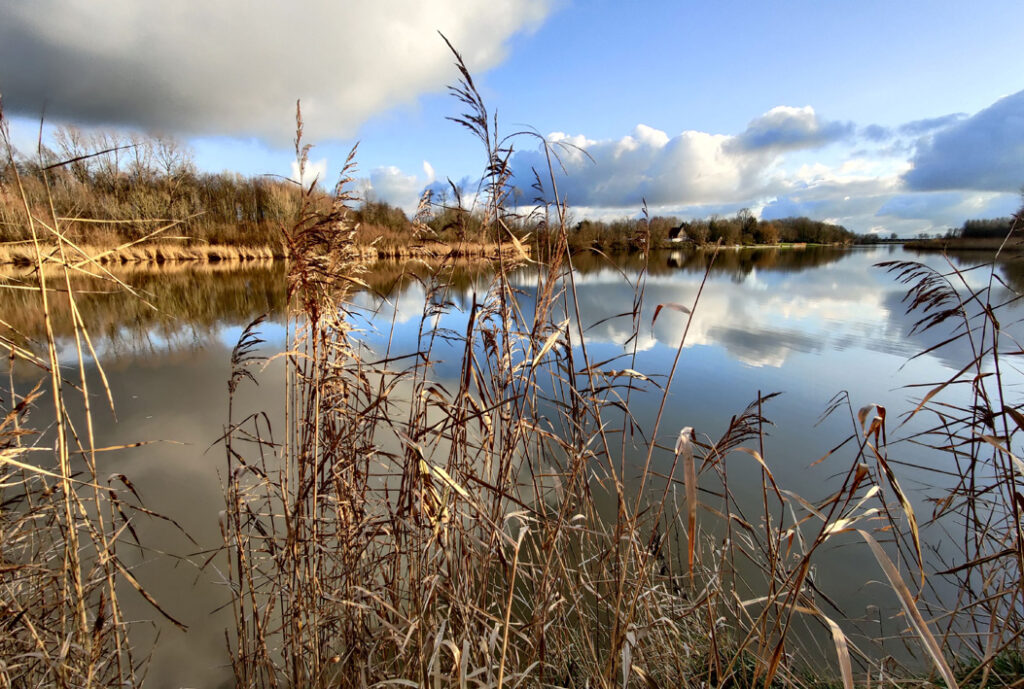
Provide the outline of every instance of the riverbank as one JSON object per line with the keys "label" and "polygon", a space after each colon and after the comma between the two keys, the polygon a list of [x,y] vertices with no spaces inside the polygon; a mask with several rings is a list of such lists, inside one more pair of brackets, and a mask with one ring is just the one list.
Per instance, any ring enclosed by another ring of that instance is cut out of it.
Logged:
{"label": "riverbank", "polygon": [[[163,241],[139,243],[116,246],[95,246],[87,245],[64,249],[67,262],[77,268],[94,262],[103,265],[134,265],[247,263],[257,261],[285,260],[289,255],[283,245],[241,246],[209,244],[187,244]],[[492,259],[519,254],[520,249],[511,244],[468,242],[449,244],[440,241],[402,246],[355,246],[356,257],[361,261],[451,258],[473,258]],[[37,248],[30,242],[14,242],[0,245],[0,265],[33,267],[37,260]],[[38,249],[43,264],[61,264],[65,262],[56,244],[43,244]],[[530,251],[529,246],[523,246],[521,250]]]}
{"label": "riverbank", "polygon": [[[67,244],[63,248],[67,263],[80,267],[89,263],[114,264],[210,263],[262,261],[284,258],[284,252],[278,247],[262,246],[190,245],[170,242],[147,242],[115,246],[101,246],[85,245],[72,248]],[[34,266],[39,255],[42,259],[42,264],[62,264],[61,250],[56,244],[41,244],[38,248],[31,242],[18,242],[0,245],[0,265],[23,266]]]}
{"label": "riverbank", "polygon": [[[117,246],[79,245],[73,250],[64,248],[76,254],[68,260],[73,265],[83,266],[91,262],[103,265],[226,264],[288,259],[288,253],[282,244],[251,246],[187,243],[168,241],[148,241]],[[495,259],[501,256],[511,257],[520,256],[520,250],[533,255],[533,246],[525,242],[517,246],[511,243],[471,242],[449,243],[438,240],[406,245],[359,245],[351,247],[360,261],[456,258],[461,259]],[[844,247],[850,245],[838,243],[826,244],[792,243],[717,246],[713,244],[675,243],[659,245],[657,251],[697,251],[759,249],[803,249],[819,247]],[[28,267],[36,264],[36,249],[30,241],[0,243],[0,266]],[[40,254],[44,264],[62,265],[57,245],[48,243],[40,246]],[[590,248],[573,252],[578,255],[594,253]]]}

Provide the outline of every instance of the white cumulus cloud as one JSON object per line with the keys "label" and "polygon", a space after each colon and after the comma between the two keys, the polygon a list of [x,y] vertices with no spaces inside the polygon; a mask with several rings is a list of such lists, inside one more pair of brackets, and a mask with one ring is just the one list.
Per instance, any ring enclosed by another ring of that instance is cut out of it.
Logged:
{"label": "white cumulus cloud", "polygon": [[[734,138],[697,131],[686,131],[671,138],[664,132],[640,124],[631,134],[616,140],[592,141],[583,136],[568,136],[557,132],[549,137],[552,142],[573,147],[567,149],[556,146],[565,170],[556,165],[559,191],[573,205],[604,207],[639,208],[644,198],[651,205],[725,202],[748,194],[757,183],[758,174],[764,167],[763,155],[730,151],[727,144]],[[513,160],[515,175],[521,186],[528,186],[533,178],[532,169],[541,172],[541,179],[546,181],[546,160],[542,151],[518,151]]]}
{"label": "white cumulus cloud", "polygon": [[326,179],[327,169],[327,159],[323,158],[315,161],[307,161],[302,171],[301,180],[300,177],[299,164],[295,161],[291,162],[291,172],[290,179],[300,182],[303,187],[309,187],[315,180],[320,187],[331,186]]}
{"label": "white cumulus cloud", "polygon": [[820,147],[849,136],[854,132],[854,126],[850,123],[835,122],[822,120],[811,106],[800,107],[778,106],[751,121],[745,131],[737,136],[733,144],[744,150],[772,149],[789,150]]}
{"label": "white cumulus cloud", "polygon": [[[606,218],[637,214],[645,201],[651,213],[690,218],[733,213],[745,206],[766,220],[801,215],[842,225],[855,232],[875,231],[879,226],[906,236],[958,226],[967,218],[1003,215],[1019,207],[1019,199],[1009,192],[1024,183],[1024,91],[1005,98],[973,116],[950,115],[911,122],[896,128],[871,127],[858,129],[853,123],[824,120],[810,107],[778,106],[753,119],[738,135],[688,130],[675,135],[641,124],[622,138],[595,140],[581,134],[553,133],[547,143],[560,156],[554,171],[559,193],[581,217]],[[549,187],[546,156],[542,147],[519,150],[511,161],[517,184],[524,190],[533,184],[535,169],[543,186]],[[956,193],[920,195],[918,191],[949,190]]]}
{"label": "white cumulus cloud", "polygon": [[[733,135],[688,130],[674,136],[643,124],[637,125],[632,133],[621,138],[596,141],[584,136],[558,132],[547,137],[561,158],[556,170],[559,190],[573,205],[599,208],[639,208],[644,200],[652,207],[730,204],[756,205],[758,197],[770,196],[787,182],[778,166],[788,152],[813,150],[853,136],[855,129],[852,124],[824,120],[810,107],[778,106],[753,119],[742,133]],[[512,167],[521,186],[528,186],[533,179],[532,170],[541,171],[541,180],[546,180],[546,158],[542,150],[527,150],[516,153]]]}
{"label": "white cumulus cloud", "polygon": [[[371,201],[384,201],[401,208],[410,216],[416,211],[424,187],[431,182],[414,174],[407,174],[394,165],[373,169],[368,178],[363,181],[363,197]],[[429,163],[424,160],[424,170],[429,179],[433,170]]]}

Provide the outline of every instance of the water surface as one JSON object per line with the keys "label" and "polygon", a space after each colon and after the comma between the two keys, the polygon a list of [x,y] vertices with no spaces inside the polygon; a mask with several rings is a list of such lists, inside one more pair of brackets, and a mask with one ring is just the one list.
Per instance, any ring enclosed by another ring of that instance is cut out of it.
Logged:
{"label": "water surface", "polygon": [[[972,353],[959,342],[917,358],[912,357],[945,339],[942,331],[912,333],[919,315],[905,313],[904,288],[875,263],[891,260],[919,260],[947,271],[951,265],[942,255],[912,255],[895,246],[868,249],[724,250],[715,260],[688,331],[658,441],[669,447],[683,425],[714,440],[757,395],[781,391],[763,410],[773,424],[765,441],[765,457],[781,485],[808,497],[822,497],[853,457],[842,452],[810,470],[811,465],[853,432],[849,411],[821,417],[837,394],[846,395],[853,411],[869,403],[885,405],[893,419],[914,406],[922,390],[905,386],[944,381],[964,365]],[[149,680],[153,686],[209,686],[227,677],[223,630],[230,621],[221,607],[228,602],[214,563],[200,570],[208,551],[219,546],[218,515],[223,506],[219,475],[225,465],[223,449],[215,444],[225,425],[230,351],[245,325],[263,313],[270,317],[261,329],[267,355],[284,347],[285,277],[280,263],[226,271],[141,271],[120,276],[140,294],[133,296],[116,287],[79,295],[79,304],[111,386],[117,412],[96,411],[100,446],[147,440],[164,441],[106,456],[102,471],[123,472],[136,483],[148,508],[174,517],[195,541],[194,545],[165,522],[140,521],[140,536],[154,549],[134,554],[138,577],[191,629],[186,635],[160,623],[142,601],[129,601],[141,646],[160,631]],[[668,372],[688,322],[684,314],[667,308],[653,321],[657,304],[693,306],[710,254],[661,251],[651,257],[637,339],[624,347],[633,329],[634,294],[624,279],[635,281],[641,266],[639,257],[574,256],[579,314],[569,308],[565,314],[582,325],[590,359],[661,376]],[[369,346],[397,354],[415,349],[426,288],[397,264],[375,265],[365,278],[376,291],[354,295],[355,323]],[[882,577],[862,549],[838,548],[819,578],[825,579],[849,617],[862,618],[871,606],[895,603],[883,585],[867,583]],[[942,468],[947,459],[898,440],[922,428],[915,422],[899,430],[893,420],[890,456],[905,464],[902,474],[923,514],[930,510],[927,499],[941,493],[943,476],[918,467]],[[488,286],[486,266],[459,267],[446,297],[452,304],[438,325],[464,333],[470,306]],[[259,373],[260,385],[244,385],[237,414],[263,410],[280,429],[283,379],[280,360]],[[42,322],[34,294],[20,290],[0,303],[0,315],[30,347],[42,337]],[[760,473],[750,460],[735,456],[736,491],[756,498],[760,490]],[[631,398],[630,412],[648,426],[658,406],[657,394]],[[528,267],[515,277],[524,311],[532,309],[536,276]],[[458,377],[458,356],[442,349],[433,374],[442,382]],[[1020,263],[997,266],[1007,298],[1021,282]],[[70,323],[57,305],[57,337],[72,364]],[[18,366],[13,380],[23,395],[39,374]],[[1019,310],[1002,319],[1008,334],[1019,333]],[[963,278],[974,285],[988,280],[989,271],[972,271]],[[939,534],[929,544],[940,553],[952,556]],[[976,255],[952,261],[960,267],[984,257]]]}

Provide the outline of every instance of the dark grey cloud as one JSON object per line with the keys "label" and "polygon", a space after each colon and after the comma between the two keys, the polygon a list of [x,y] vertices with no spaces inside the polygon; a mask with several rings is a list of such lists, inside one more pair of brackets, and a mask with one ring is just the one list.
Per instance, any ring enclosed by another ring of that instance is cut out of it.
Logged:
{"label": "dark grey cloud", "polygon": [[730,216],[734,215],[741,210],[750,206],[750,202],[732,202],[734,203],[712,204],[705,204],[684,206],[677,209],[665,209],[659,212],[660,215],[667,215],[678,216],[690,219],[701,219],[708,218],[715,215],[722,216]]}
{"label": "dark grey cloud", "polygon": [[821,147],[850,136],[854,131],[853,123],[822,120],[810,106],[799,108],[779,106],[756,118],[749,123],[745,131],[738,135],[731,145],[743,151],[753,151],[769,149],[782,151]]}
{"label": "dark grey cloud", "polygon": [[443,199],[452,196],[453,192],[451,185],[447,180],[435,180],[424,187],[422,192],[430,191],[432,199],[435,203],[439,202]]}
{"label": "dark grey cloud", "polygon": [[[872,124],[861,127],[857,130],[858,137],[866,141],[879,144],[890,142],[890,146],[879,152],[885,155],[894,155],[907,153],[912,149],[905,143],[905,137],[916,138],[940,130],[958,122],[967,117],[965,113],[956,113],[933,118],[921,119],[905,123],[895,128],[876,124]],[[856,152],[856,156],[866,152]]]}
{"label": "dark grey cloud", "polygon": [[807,200],[790,197],[783,197],[774,200],[765,206],[761,213],[761,219],[768,220],[803,216],[810,217],[820,217],[826,202],[821,200]]}
{"label": "dark grey cloud", "polygon": [[0,88],[8,114],[38,117],[45,107],[48,118],[87,124],[117,125],[187,134],[254,136],[279,144],[292,141],[295,100],[301,98],[307,133],[321,140],[351,136],[359,125],[377,113],[414,100],[422,93],[442,90],[452,77],[452,57],[435,31],[442,30],[476,70],[493,67],[504,58],[504,42],[516,33],[538,25],[549,11],[548,0],[496,0],[486,3],[404,0],[385,3],[252,3],[245,0],[150,2],[80,2],[76,0],[13,0],[0,3]]}
{"label": "dark grey cloud", "polygon": [[946,217],[964,202],[964,194],[959,192],[936,192],[932,193],[899,194],[889,199],[878,209],[876,216],[887,216],[906,219]]}
{"label": "dark grey cloud", "polygon": [[914,167],[902,176],[907,188],[916,191],[969,190],[1006,192],[1019,190],[1024,182],[1024,90],[1001,99],[987,108],[968,118],[955,123],[919,141],[911,162]]}

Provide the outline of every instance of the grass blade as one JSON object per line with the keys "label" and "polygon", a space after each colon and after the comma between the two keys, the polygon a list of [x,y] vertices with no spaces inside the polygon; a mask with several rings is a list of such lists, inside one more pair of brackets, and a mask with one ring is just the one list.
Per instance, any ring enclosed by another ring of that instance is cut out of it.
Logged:
{"label": "grass blade", "polygon": [[898,597],[901,604],[914,630],[939,673],[950,689],[958,689],[958,685],[954,676],[944,659],[941,648],[929,629],[916,605],[914,597],[900,575],[896,567],[877,541],[865,531],[858,529],[858,532],[869,546]]}

